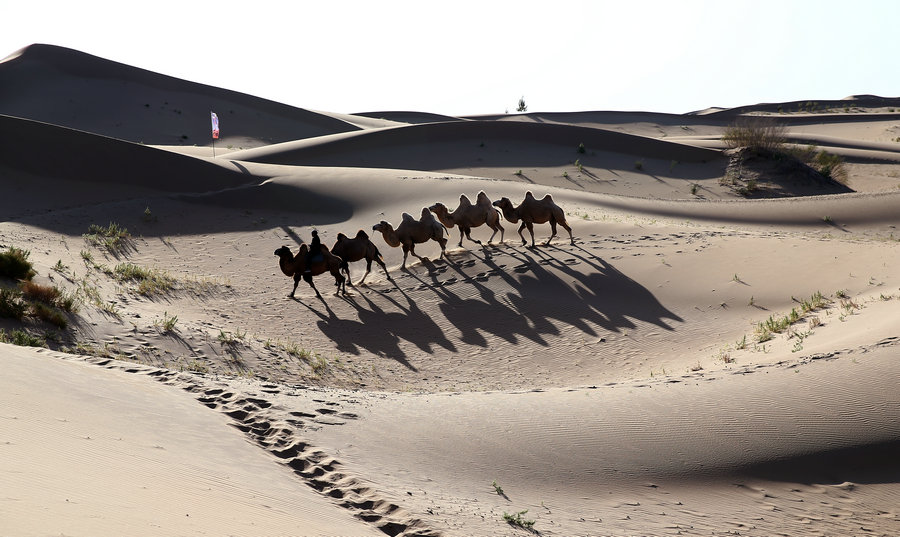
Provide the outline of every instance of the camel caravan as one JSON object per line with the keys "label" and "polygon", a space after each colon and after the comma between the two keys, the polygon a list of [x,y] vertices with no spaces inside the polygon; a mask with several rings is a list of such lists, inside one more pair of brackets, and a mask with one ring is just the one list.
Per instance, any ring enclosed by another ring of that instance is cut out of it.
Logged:
{"label": "camel caravan", "polygon": [[[565,213],[553,200],[549,193],[538,201],[529,190],[524,199],[517,207],[506,197],[492,202],[484,191],[479,191],[474,205],[465,194],[461,195],[456,209],[451,212],[445,205],[439,202],[422,209],[419,220],[404,211],[400,223],[396,228],[389,222],[383,220],[373,226],[372,230],[380,233],[389,247],[403,247],[401,270],[405,270],[409,253],[421,261],[422,257],[415,253],[415,245],[434,240],[441,246],[441,257],[447,259],[446,246],[450,228],[459,227],[460,235],[458,247],[462,247],[463,237],[483,247],[482,241],[470,237],[472,228],[487,225],[493,232],[487,242],[490,246],[496,234],[500,232],[500,244],[504,243],[504,229],[500,223],[501,217],[514,224],[521,222],[518,230],[523,246],[528,245],[522,231],[527,228],[531,236],[531,248],[535,247],[534,225],[550,223],[551,235],[543,245],[547,246],[556,235],[558,224],[568,231],[571,245],[575,244],[571,228],[566,221]],[[322,298],[313,281],[313,277],[328,272],[334,277],[338,293],[346,294],[346,284],[354,285],[350,277],[349,263],[366,260],[366,272],[356,285],[362,285],[370,272],[373,261],[380,265],[389,281],[393,281],[387,269],[382,255],[364,230],[359,230],[353,239],[340,232],[332,248],[319,243],[318,236],[314,229],[312,246],[302,243],[297,254],[293,254],[289,247],[283,246],[275,251],[280,268],[285,275],[294,279],[294,285],[289,297],[293,298],[300,280],[306,281],[315,292],[317,297]]]}

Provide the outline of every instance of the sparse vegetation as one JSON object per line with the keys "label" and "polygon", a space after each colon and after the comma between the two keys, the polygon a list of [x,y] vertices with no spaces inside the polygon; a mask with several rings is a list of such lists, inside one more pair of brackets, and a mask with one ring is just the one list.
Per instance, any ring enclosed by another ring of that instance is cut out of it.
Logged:
{"label": "sparse vegetation", "polygon": [[243,341],[246,336],[246,332],[241,333],[240,331],[235,333],[227,331],[220,330],[219,336],[217,338],[220,343],[224,345],[231,346],[235,346]]}
{"label": "sparse vegetation", "polygon": [[158,269],[149,269],[141,267],[132,263],[121,263],[113,269],[113,275],[119,282],[131,281],[138,282],[137,292],[142,295],[149,296],[160,294],[172,291],[175,287],[176,280],[164,272]]}
{"label": "sparse vegetation", "polygon": [[38,336],[33,335],[23,330],[19,329],[13,330],[8,333],[3,329],[0,329],[0,342],[8,343],[20,346],[43,347],[46,345],[46,341]]}
{"label": "sparse vegetation", "polygon": [[27,310],[27,305],[22,297],[21,291],[15,288],[0,287],[0,317],[7,318],[11,318],[20,320],[24,317]]}
{"label": "sparse vegetation", "polygon": [[524,516],[528,511],[527,509],[522,511],[516,512],[511,514],[506,512],[503,513],[503,519],[511,525],[523,528],[532,532],[535,522],[534,520],[525,519]]}
{"label": "sparse vegetation", "polygon": [[167,333],[173,331],[178,320],[178,316],[169,316],[167,312],[164,312],[162,319],[158,319],[154,321],[154,326],[163,333]]}
{"label": "sparse vegetation", "polygon": [[741,118],[734,124],[726,129],[722,138],[726,145],[733,149],[743,147],[747,147],[760,154],[774,154],[783,150],[785,139],[785,126],[763,118],[754,117],[752,118]]}
{"label": "sparse vegetation", "polygon": [[149,223],[155,222],[157,221],[157,217],[153,214],[148,205],[143,213],[142,218],[143,221]]}
{"label": "sparse vegetation", "polygon": [[0,253],[0,277],[4,277],[16,280],[30,280],[36,275],[31,262],[27,260],[31,252],[14,247],[10,247],[4,252]]}
{"label": "sparse vegetation", "polygon": [[783,332],[802,319],[808,314],[827,307],[831,303],[822,293],[817,291],[807,299],[800,300],[792,297],[794,301],[799,303],[801,309],[794,308],[786,315],[779,317],[773,315],[764,321],[757,324],[755,331],[755,336],[758,344],[772,339],[772,335]]}
{"label": "sparse vegetation", "polygon": [[817,153],[813,160],[814,167],[825,177],[842,184],[846,184],[848,179],[846,169],[843,163],[843,157],[823,150]]}
{"label": "sparse vegetation", "polygon": [[491,484],[497,494],[502,496],[505,495],[505,494],[502,488],[497,482],[495,479]]}
{"label": "sparse vegetation", "polygon": [[125,248],[129,243],[131,236],[127,229],[111,221],[108,226],[105,227],[93,224],[89,227],[89,232],[83,235],[84,240],[89,244],[93,246],[102,247],[114,252]]}
{"label": "sparse vegetation", "polygon": [[578,145],[577,150],[578,153],[582,154],[586,153],[586,149],[584,144],[583,142]]}

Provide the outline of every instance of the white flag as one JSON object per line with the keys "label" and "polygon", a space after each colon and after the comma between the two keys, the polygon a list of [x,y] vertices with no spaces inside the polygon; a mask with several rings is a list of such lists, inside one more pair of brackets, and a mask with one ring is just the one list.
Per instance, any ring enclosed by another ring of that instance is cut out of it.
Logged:
{"label": "white flag", "polygon": [[217,115],[213,112],[211,112],[212,136],[213,139],[219,139],[219,124]]}

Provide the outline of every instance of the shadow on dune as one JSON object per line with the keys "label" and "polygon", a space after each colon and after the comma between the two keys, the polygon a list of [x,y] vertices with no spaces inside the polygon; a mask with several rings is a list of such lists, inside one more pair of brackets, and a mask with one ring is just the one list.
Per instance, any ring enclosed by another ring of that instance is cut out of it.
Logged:
{"label": "shadow on dune", "polygon": [[[480,259],[489,269],[473,274],[466,273],[465,268],[475,266],[475,262],[431,264],[427,277],[409,271],[407,276],[419,282],[417,290],[434,293],[440,314],[459,331],[458,340],[463,344],[486,348],[491,344],[485,333],[513,344],[525,339],[549,348],[553,342],[548,338],[565,336],[566,325],[595,337],[599,336],[598,329],[614,332],[636,328],[635,321],[650,323],[667,330],[674,330],[669,322],[682,322],[681,318],[666,308],[645,288],[606,262],[580,249],[578,253],[555,248],[548,252],[506,247],[502,252],[520,263],[515,266],[498,265],[488,249],[471,254]],[[356,303],[355,297],[346,299],[358,312],[359,320],[342,320],[331,313],[320,316],[319,329],[344,352],[359,354],[360,349],[396,359],[411,369],[399,340],[411,342],[424,352],[431,353],[437,346],[456,353],[455,337],[451,337],[399,287],[379,292],[380,297],[392,303],[400,312],[386,312],[384,308],[364,295],[359,295],[367,304]],[[500,277],[511,291],[500,293],[497,286],[485,284],[489,279]],[[586,263],[591,270],[575,269],[572,265]],[[405,303],[390,296],[397,291],[404,297]],[[441,274],[450,275],[443,281],[437,280]],[[471,297],[473,287],[478,297]],[[431,301],[431,296],[417,299]]]}
{"label": "shadow on dune", "polygon": [[807,454],[748,466],[738,471],[740,475],[784,482],[833,485],[844,484],[883,484],[900,482],[900,460],[896,457],[900,450],[900,440],[883,442]]}
{"label": "shadow on dune", "polygon": [[[335,342],[339,351],[359,356],[361,348],[376,355],[393,359],[412,371],[418,371],[408,360],[406,354],[400,347],[401,340],[411,343],[426,353],[432,353],[437,345],[455,353],[456,347],[446,336],[441,328],[409,297],[400,291],[406,300],[405,305],[384,294],[380,294],[398,308],[401,312],[388,312],[363,294],[356,293],[343,297],[346,303],[356,308],[360,320],[339,319],[326,304],[327,316],[307,304],[309,309],[319,317],[317,325],[321,332]],[[367,303],[365,308],[356,302],[356,298],[361,298]]]}

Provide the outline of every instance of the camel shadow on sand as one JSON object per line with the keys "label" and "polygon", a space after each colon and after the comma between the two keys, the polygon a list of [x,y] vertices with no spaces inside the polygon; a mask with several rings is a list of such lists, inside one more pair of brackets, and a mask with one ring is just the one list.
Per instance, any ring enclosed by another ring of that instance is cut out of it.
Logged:
{"label": "camel shadow on sand", "polygon": [[[433,291],[442,299],[439,307],[448,320],[461,331],[460,339],[465,343],[485,347],[488,343],[479,332],[487,332],[515,344],[520,337],[548,347],[547,336],[557,337],[562,335],[560,327],[571,326],[583,333],[597,337],[599,329],[615,332],[637,328],[634,319],[653,324],[667,330],[673,330],[667,321],[682,322],[681,318],[666,308],[645,288],[603,260],[576,246],[577,253],[551,246],[550,250],[561,255],[555,256],[543,249],[507,248],[502,253],[519,262],[516,266],[498,265],[494,257],[486,257],[481,261],[491,269],[483,277],[468,278],[459,266],[449,265],[477,290],[479,298],[464,298],[436,280],[432,270]],[[481,282],[486,277],[502,277],[510,291],[499,294]],[[586,262],[593,270],[575,270],[572,265]],[[547,267],[553,267],[557,272],[551,272]]]}
{"label": "camel shadow on sand", "polygon": [[[427,353],[433,353],[436,346],[442,347],[451,352],[456,352],[456,347],[446,336],[443,330],[406,295],[407,306],[386,295],[381,294],[400,311],[389,312],[362,294],[354,294],[343,297],[345,303],[356,309],[359,320],[339,318],[325,302],[326,314],[304,303],[319,319],[317,326],[321,332],[335,343],[339,351],[358,356],[362,349],[377,355],[393,359],[412,371],[418,371],[408,360],[406,353],[401,347],[401,341],[407,341]],[[368,307],[363,307],[355,301],[358,296],[365,301]]]}
{"label": "camel shadow on sand", "polygon": [[[491,345],[485,333],[513,344],[527,340],[549,348],[552,338],[563,336],[567,326],[594,337],[600,337],[603,332],[619,333],[637,328],[637,322],[653,324],[665,330],[673,330],[672,324],[684,321],[660,303],[650,291],[606,261],[580,246],[528,248],[507,245],[467,252],[475,259],[464,262],[426,261],[427,273],[408,270],[395,280],[392,287],[372,286],[368,290],[378,294],[371,298],[364,293],[354,293],[343,298],[345,303],[356,310],[359,319],[341,319],[325,302],[325,314],[312,306],[306,306],[319,317],[318,329],[335,343],[339,351],[357,355],[364,351],[396,360],[412,371],[416,371],[402,345],[405,340],[429,355],[440,348],[457,353],[459,344],[487,348]],[[425,312],[417,303],[433,300],[440,314]],[[491,278],[502,278],[503,284],[487,283]],[[444,326],[452,326],[459,331],[455,334]]]}

